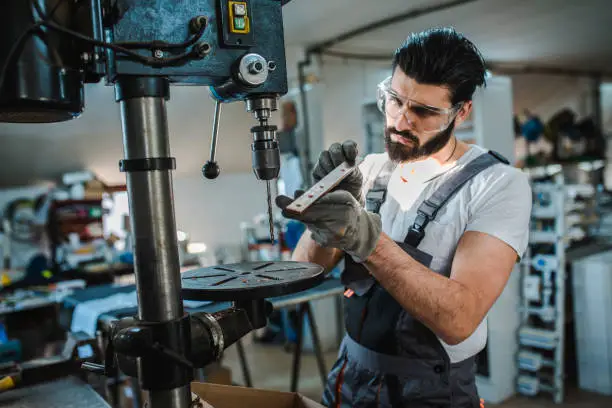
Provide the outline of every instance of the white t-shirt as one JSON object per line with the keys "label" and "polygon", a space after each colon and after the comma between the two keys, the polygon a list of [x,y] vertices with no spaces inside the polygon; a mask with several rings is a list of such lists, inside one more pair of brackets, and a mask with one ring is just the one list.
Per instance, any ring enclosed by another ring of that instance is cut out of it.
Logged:
{"label": "white t-shirt", "polygon": [[[477,231],[489,234],[505,242],[515,250],[519,256],[523,256],[528,242],[532,198],[530,185],[527,176],[517,168],[500,163],[487,168],[467,182],[446,204],[425,229],[425,236],[418,248],[434,257],[429,269],[449,277],[455,250],[463,233],[467,231]],[[397,166],[389,181],[386,199],[380,210],[383,231],[395,241],[403,241],[414,221],[418,206],[455,172],[480,155],[488,152],[479,146],[471,145],[468,151],[454,163],[442,166],[433,159],[429,159]],[[476,354],[485,347],[487,334],[486,317],[471,336],[460,344],[450,346],[440,339],[452,363],[459,362]],[[381,168],[388,159],[387,153],[366,156],[360,167],[365,179],[364,186],[365,192],[370,189]]]}

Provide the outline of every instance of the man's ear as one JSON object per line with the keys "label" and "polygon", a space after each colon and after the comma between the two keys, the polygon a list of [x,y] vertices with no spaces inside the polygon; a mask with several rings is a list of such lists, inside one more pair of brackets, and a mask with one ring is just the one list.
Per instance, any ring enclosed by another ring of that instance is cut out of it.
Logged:
{"label": "man's ear", "polygon": [[472,110],[472,101],[465,101],[459,111],[455,119],[455,125],[456,127],[462,124],[469,117]]}

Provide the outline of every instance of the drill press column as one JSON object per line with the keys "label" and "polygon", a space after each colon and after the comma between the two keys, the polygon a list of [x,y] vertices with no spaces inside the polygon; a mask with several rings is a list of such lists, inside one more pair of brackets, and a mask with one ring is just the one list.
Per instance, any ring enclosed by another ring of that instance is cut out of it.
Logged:
{"label": "drill press column", "polygon": [[[116,85],[117,98],[121,106],[125,160],[121,161],[121,170],[126,172],[132,231],[134,236],[135,268],[138,302],[138,319],[145,322],[166,322],[183,318],[180,272],[172,189],[171,171],[174,167],[174,160],[170,155],[165,101],[169,98],[168,80],[161,78],[121,78]],[[185,384],[169,389],[150,389],[150,408],[186,408],[190,406],[191,395],[188,381],[179,381]],[[141,381],[151,367],[151,360],[140,359],[138,373]]]}

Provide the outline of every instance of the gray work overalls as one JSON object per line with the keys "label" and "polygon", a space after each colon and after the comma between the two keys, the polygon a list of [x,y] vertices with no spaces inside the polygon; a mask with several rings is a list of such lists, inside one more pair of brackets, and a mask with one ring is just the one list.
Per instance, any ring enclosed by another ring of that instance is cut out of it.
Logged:
{"label": "gray work overalls", "polygon": [[[323,397],[323,404],[329,407],[427,407],[478,408],[480,403],[475,383],[475,364],[473,357],[451,365],[448,355],[435,334],[424,325],[409,315],[401,306],[370,274],[363,265],[355,262],[350,256],[346,256],[342,278],[347,288],[345,299],[345,325],[347,333],[341,347],[339,358],[331,370]],[[466,182],[486,168],[501,162],[508,164],[507,160],[494,151],[476,157],[447,180],[426,200],[418,208],[415,220],[404,241],[396,243],[422,265],[429,267],[433,256],[417,249],[425,234],[428,223],[435,218],[438,211]],[[389,161],[382,167],[366,197],[366,209],[377,214],[385,199],[387,186],[395,165]]]}

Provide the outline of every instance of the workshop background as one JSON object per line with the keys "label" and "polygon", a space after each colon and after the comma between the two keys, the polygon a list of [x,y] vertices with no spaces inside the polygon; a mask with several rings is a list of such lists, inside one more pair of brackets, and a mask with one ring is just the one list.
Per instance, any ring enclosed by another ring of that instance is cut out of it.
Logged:
{"label": "workshop background", "polygon": [[[389,74],[392,54],[410,32],[437,26],[453,26],[478,45],[489,65],[488,86],[475,95],[473,116],[456,134],[462,139],[502,153],[531,177],[534,194],[530,247],[489,316],[489,342],[478,358],[478,389],[487,406],[516,407],[612,407],[612,149],[612,3],[608,0],[487,0],[456,1],[422,0],[293,0],[283,8],[289,89],[271,120],[294,146],[282,154],[281,177],[273,189],[276,195],[310,184],[309,172],[320,151],[335,142],[353,139],[359,144],[362,155],[383,151],[382,118],[375,105],[375,86]],[[67,310],[65,299],[81,289],[128,285],[134,282],[125,177],[117,163],[123,157],[121,119],[113,88],[100,83],[85,85],[86,109],[81,118],[61,124],[0,124],[0,195],[2,271],[0,301],[0,364],[27,361],[58,352],[68,331],[79,329],[95,336],[99,317],[116,309],[135,306],[135,291],[109,291],[89,302],[74,301]],[[208,160],[213,123],[214,102],[202,87],[172,87],[168,110],[171,151],[177,162],[173,183],[181,266],[184,271],[203,266],[260,260],[288,260],[302,228],[275,213],[276,230],[281,232],[279,242],[269,240],[265,183],[257,181],[252,173],[250,128],[255,124],[242,103],[224,104],[220,117],[217,159],[222,172],[215,181],[202,177],[202,165]],[[203,380],[284,391],[297,391],[317,402],[321,399],[322,374],[332,367],[342,334],[341,287],[338,283],[286,304],[273,314],[267,326],[228,349],[223,361],[203,373]],[[96,390],[119,406],[132,406],[140,400],[128,379],[121,378],[115,392],[96,384]]]}

